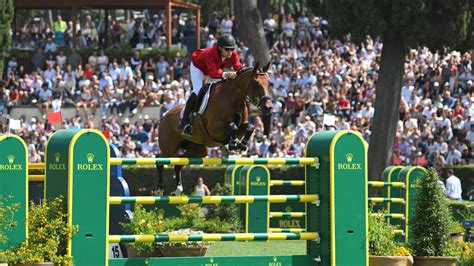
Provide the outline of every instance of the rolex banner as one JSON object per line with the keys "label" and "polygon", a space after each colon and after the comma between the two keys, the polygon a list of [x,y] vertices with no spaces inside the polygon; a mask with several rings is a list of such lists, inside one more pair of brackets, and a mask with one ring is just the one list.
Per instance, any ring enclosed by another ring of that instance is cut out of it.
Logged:
{"label": "rolex banner", "polygon": [[[0,217],[0,219],[8,219],[13,218],[12,223],[18,225],[10,228],[12,230],[6,230],[7,243],[0,242],[0,250],[9,245],[15,246],[25,240],[27,233],[25,224],[27,216],[28,179],[27,178],[27,152],[25,143],[21,138],[15,135],[0,135],[0,206],[6,210],[14,205],[18,206],[17,211],[13,217]],[[3,220],[0,225],[5,221]]]}

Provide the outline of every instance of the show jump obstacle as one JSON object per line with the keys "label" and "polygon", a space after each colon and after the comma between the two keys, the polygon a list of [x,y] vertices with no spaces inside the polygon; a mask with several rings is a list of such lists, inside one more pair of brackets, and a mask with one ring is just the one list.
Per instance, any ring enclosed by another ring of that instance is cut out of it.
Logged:
{"label": "show jump obstacle", "polygon": [[[365,143],[359,133],[351,131],[328,131],[315,133],[308,142],[305,158],[263,158],[253,159],[187,158],[131,159],[111,158],[108,142],[100,132],[95,130],[59,130],[51,137],[47,146],[46,165],[46,197],[51,198],[62,195],[66,198],[69,224],[79,226],[79,232],[68,241],[68,253],[73,256],[75,265],[261,265],[368,265],[367,214],[367,156]],[[110,165],[127,165],[149,164],[186,165],[190,164],[213,165],[270,165],[301,164],[305,166],[306,195],[287,195],[197,196],[109,197]],[[248,204],[248,211],[252,211],[250,205],[264,203],[305,202],[307,232],[295,233],[190,234],[162,234],[158,232],[153,235],[109,235],[109,215],[110,205],[125,204],[152,204],[157,203],[180,204],[198,203],[207,204],[218,204],[224,202]],[[283,256],[198,257],[184,258],[153,258],[109,259],[108,252],[108,244],[122,242],[189,241],[202,241],[200,240],[221,241],[295,240],[307,240],[307,255]]]}

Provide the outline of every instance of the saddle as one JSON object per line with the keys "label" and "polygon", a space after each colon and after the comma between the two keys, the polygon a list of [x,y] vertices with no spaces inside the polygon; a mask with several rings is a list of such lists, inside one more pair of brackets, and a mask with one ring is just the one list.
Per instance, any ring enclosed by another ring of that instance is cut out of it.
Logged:
{"label": "saddle", "polygon": [[[204,83],[198,95],[197,96],[196,104],[195,104],[193,112],[195,113],[199,111],[199,113],[203,113],[205,109],[207,106],[208,100],[210,93],[207,95],[207,99],[206,100],[206,95],[209,90],[209,93],[213,84],[214,83]],[[200,106],[203,105],[204,103],[204,106]]]}

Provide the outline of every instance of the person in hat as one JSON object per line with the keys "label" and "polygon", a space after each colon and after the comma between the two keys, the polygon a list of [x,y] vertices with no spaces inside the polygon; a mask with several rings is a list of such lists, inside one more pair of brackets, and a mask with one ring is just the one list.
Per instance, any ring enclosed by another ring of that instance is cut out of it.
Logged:
{"label": "person in hat", "polygon": [[[214,79],[236,78],[236,71],[240,70],[243,67],[240,61],[236,48],[236,42],[233,36],[229,34],[223,34],[218,40],[217,45],[210,48],[200,49],[197,50],[192,53],[192,61],[190,67],[190,71],[193,89],[186,103],[183,116],[178,127],[182,134],[190,137],[192,134],[192,127],[190,123],[190,116],[191,112],[194,108],[195,103],[200,90],[203,84],[203,80],[204,76],[208,76]],[[223,69],[229,66],[232,66],[234,71],[224,72]]]}

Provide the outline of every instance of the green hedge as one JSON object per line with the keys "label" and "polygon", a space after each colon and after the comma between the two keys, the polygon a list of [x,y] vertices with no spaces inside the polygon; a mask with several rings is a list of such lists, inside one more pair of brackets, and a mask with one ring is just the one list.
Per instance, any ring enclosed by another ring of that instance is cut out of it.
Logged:
{"label": "green hedge", "polygon": [[451,214],[454,220],[458,222],[462,222],[465,220],[473,220],[474,218],[473,208],[474,204],[469,201],[449,201],[449,208],[451,212]]}
{"label": "green hedge", "polygon": [[[132,195],[147,195],[156,188],[158,181],[156,170],[154,167],[123,167],[123,175],[130,187]],[[226,166],[213,167],[191,166],[187,166],[182,170],[183,184],[185,193],[188,194],[192,191],[198,177],[203,177],[205,183],[211,190],[217,182],[223,184]],[[272,179],[304,179],[304,168],[300,166],[286,166],[282,167],[270,166],[269,168]],[[467,198],[468,192],[474,190],[474,166],[465,166],[461,167],[452,167],[455,173],[461,180],[463,191],[463,198]],[[278,186],[271,189],[271,194],[295,194],[304,193],[303,187]],[[164,182],[166,191],[172,191],[174,188],[173,169],[169,167],[164,170],[165,177]],[[448,168],[444,168],[442,172],[443,179],[446,179],[446,172]]]}
{"label": "green hedge", "polygon": [[[156,189],[158,182],[158,178],[156,168],[152,167],[130,167],[124,166],[122,174],[130,188],[131,195],[150,195],[151,191]],[[218,183],[223,184],[226,166],[214,167],[204,167],[188,166],[183,169],[181,173],[183,184],[185,194],[190,194],[193,190],[198,177],[203,177],[204,183],[208,186],[210,190]],[[287,166],[285,167],[269,167],[270,172],[272,179],[304,179],[304,168],[296,166]],[[277,186],[271,189],[271,194],[300,194],[304,193],[304,187]],[[175,190],[175,181],[173,178],[173,167],[166,167],[164,170],[164,186],[167,193]]]}

